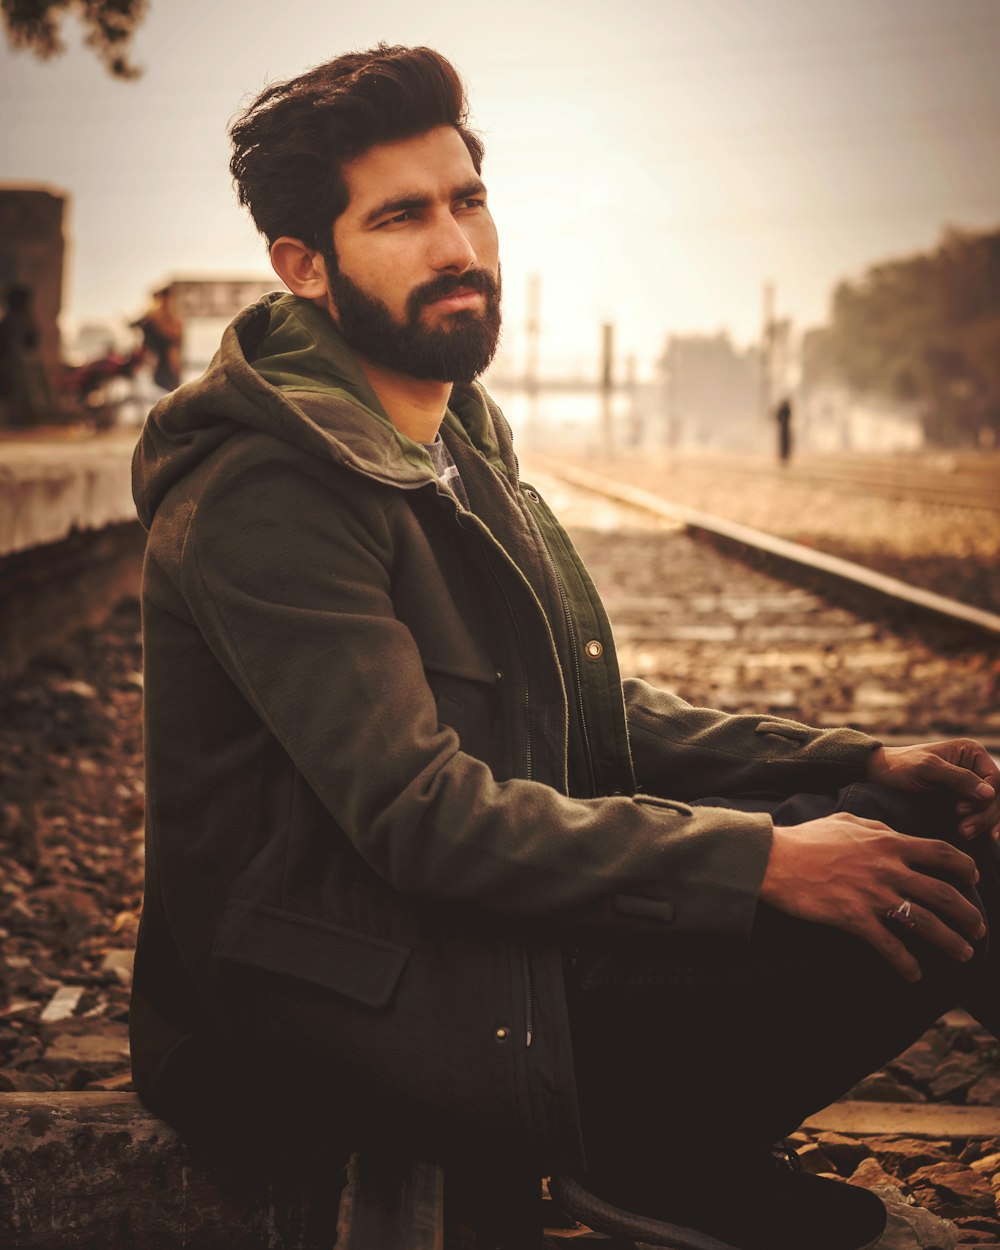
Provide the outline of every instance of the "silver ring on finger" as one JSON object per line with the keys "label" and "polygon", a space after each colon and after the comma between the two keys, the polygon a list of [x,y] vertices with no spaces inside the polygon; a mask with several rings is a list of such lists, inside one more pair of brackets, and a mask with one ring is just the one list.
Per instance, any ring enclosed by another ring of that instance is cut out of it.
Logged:
{"label": "silver ring on finger", "polygon": [[885,914],[886,919],[905,928],[912,929],[916,927],[916,920],[913,914],[913,906],[911,900],[904,898],[895,906],[887,910]]}

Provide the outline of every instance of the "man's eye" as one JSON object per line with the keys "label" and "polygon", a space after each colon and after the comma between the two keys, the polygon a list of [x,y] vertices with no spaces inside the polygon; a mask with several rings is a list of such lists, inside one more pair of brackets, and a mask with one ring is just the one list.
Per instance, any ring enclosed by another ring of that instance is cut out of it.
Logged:
{"label": "man's eye", "polygon": [[378,223],[378,228],[403,223],[410,220],[415,219],[415,213],[410,210],[405,210]]}
{"label": "man's eye", "polygon": [[485,208],[486,204],[485,199],[479,198],[466,198],[459,202],[459,207],[472,209]]}

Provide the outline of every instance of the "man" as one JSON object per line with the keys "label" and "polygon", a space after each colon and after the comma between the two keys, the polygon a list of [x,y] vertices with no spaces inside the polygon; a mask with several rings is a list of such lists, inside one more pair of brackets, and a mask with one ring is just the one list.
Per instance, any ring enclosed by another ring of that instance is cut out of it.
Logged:
{"label": "man", "polygon": [[130,324],[140,332],[144,351],[152,358],[152,378],[157,387],[167,391],[175,389],[180,383],[181,359],[181,347],[183,339],[183,326],[173,307],[173,294],[170,286],[155,290],[150,305],[140,318]]}
{"label": "man", "polygon": [[[849,1250],[879,1236],[885,1212],[875,1196],[778,1167],[770,1143],[910,1041],[957,1000],[993,1017],[981,898],[975,859],[944,839],[968,840],[984,867],[1000,821],[995,766],[974,742],[890,750],[863,734],[699,709],[618,675],[609,625],[584,567],[536,491],[520,481],[506,423],[475,379],[489,363],[499,334],[500,259],[482,176],[482,145],[467,127],[463,89],[452,66],[432,50],[382,47],[341,57],[262,93],[233,127],[233,175],[289,290],[243,310],[205,377],[167,398],[152,412],[136,456],[136,501],[149,534],[144,593],[148,773],[147,890],[136,965],[132,1020],[136,1081],[144,1100],[191,1135],[209,1134],[248,1099],[255,1115],[270,1090],[269,1132],[318,1150],[326,1122],[410,1141],[449,1160],[517,1158],[540,1174],[580,1174],[610,1226],[629,1215],[674,1220],[741,1247]],[[729,1138],[734,1205],[722,1211],[700,1149],[710,1138]]]}

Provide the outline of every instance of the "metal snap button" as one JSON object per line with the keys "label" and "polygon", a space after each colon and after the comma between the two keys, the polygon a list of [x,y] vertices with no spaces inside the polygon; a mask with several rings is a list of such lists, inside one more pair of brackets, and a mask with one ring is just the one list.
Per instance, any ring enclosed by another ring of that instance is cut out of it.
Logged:
{"label": "metal snap button", "polygon": [[586,642],[584,650],[589,659],[599,659],[603,653],[603,646],[601,642],[597,639]]}
{"label": "metal snap button", "polygon": [[496,1029],[495,1034],[495,1040],[499,1042],[506,1042],[510,1035],[510,1030],[506,1027],[501,1027]]}
{"label": "metal snap button", "polygon": [[540,497],[537,492],[530,488],[525,488],[525,493],[529,500],[536,503],[540,502]]}

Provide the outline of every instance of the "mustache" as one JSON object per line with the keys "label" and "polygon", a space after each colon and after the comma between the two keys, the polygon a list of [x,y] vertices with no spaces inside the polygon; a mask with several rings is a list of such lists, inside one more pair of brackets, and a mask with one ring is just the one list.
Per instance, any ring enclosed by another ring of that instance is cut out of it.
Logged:
{"label": "mustache", "polygon": [[498,283],[490,273],[483,269],[471,269],[460,275],[444,274],[414,289],[410,294],[407,301],[408,311],[411,316],[425,305],[458,292],[471,291],[481,292],[490,300],[496,297],[498,290]]}

